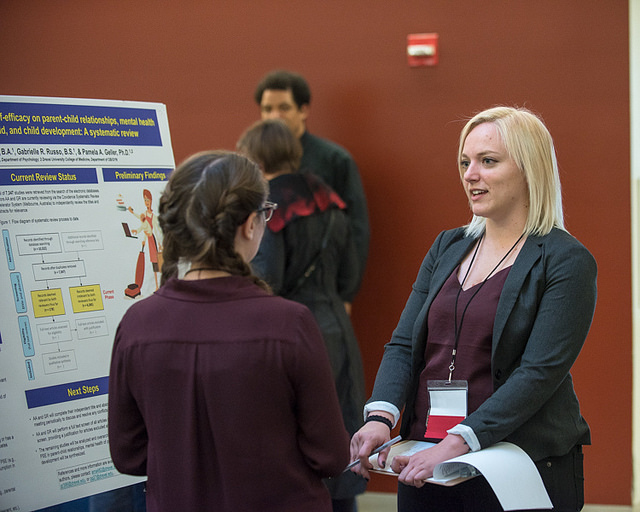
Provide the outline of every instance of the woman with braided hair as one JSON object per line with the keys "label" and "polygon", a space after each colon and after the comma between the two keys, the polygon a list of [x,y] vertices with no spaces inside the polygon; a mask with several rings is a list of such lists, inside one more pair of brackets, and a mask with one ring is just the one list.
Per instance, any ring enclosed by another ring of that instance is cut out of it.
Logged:
{"label": "woman with braided hair", "polygon": [[123,473],[147,476],[147,511],[202,510],[331,511],[331,499],[321,479],[341,473],[349,459],[349,438],[342,421],[326,349],[314,318],[305,306],[270,294],[268,286],[251,272],[250,262],[258,249],[266,224],[277,205],[267,202],[268,187],[258,166],[243,156],[231,152],[211,151],[194,155],[173,171],[159,205],[159,222],[164,234],[164,261],[161,286],[155,294],[133,305],[125,314],[116,333],[111,364],[109,398],[109,431],[111,454],[116,468]]}

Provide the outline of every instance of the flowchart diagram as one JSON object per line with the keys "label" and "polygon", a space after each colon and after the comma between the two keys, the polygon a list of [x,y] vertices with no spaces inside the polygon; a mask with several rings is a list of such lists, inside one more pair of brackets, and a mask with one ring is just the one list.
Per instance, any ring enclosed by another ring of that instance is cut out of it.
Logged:
{"label": "flowchart diagram", "polygon": [[[110,335],[106,315],[100,313],[104,311],[103,296],[100,284],[84,283],[87,276],[85,262],[80,255],[84,252],[104,250],[101,230],[23,234],[17,234],[12,237],[9,229],[3,229],[2,236],[8,268],[28,380],[36,380],[37,374],[34,359],[38,356],[34,339],[34,332],[40,348],[41,368],[46,375],[78,369],[76,351],[70,343],[74,341],[74,334],[80,340]],[[25,267],[30,266],[33,280],[36,286],[28,291],[24,284],[27,280],[21,271],[17,270],[16,257],[22,262],[31,261]],[[34,320],[33,330],[28,313],[29,302]],[[73,320],[69,319],[70,312],[74,314]]]}

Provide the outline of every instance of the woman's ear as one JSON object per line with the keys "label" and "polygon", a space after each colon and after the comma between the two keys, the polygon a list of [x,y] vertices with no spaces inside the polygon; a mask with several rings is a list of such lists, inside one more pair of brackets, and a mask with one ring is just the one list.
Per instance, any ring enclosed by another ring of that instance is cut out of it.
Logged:
{"label": "woman's ear", "polygon": [[256,234],[256,225],[258,220],[257,215],[258,217],[258,212],[252,212],[247,219],[243,225],[239,226],[240,234],[247,240],[252,240]]}
{"label": "woman's ear", "polygon": [[248,263],[254,258],[261,240],[261,236],[264,231],[259,229],[259,224],[261,221],[258,212],[252,212],[244,223],[237,227],[234,246],[236,251],[240,254],[244,261]]}

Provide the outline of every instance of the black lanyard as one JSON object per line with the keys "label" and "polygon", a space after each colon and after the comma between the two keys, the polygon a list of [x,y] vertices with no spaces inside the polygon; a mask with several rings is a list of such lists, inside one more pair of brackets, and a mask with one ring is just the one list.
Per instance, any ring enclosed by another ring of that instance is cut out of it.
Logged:
{"label": "black lanyard", "polygon": [[449,382],[451,382],[452,374],[455,369],[455,362],[460,336],[465,315],[468,308],[471,302],[479,292],[484,285],[488,280],[506,259],[524,237],[524,232],[505,255],[479,285],[463,309],[459,325],[457,320],[458,302],[460,294],[472,267],[478,252],[481,243],[484,237],[484,232],[478,242],[468,268],[457,292],[454,309],[454,346],[452,352],[452,357],[449,369]]}

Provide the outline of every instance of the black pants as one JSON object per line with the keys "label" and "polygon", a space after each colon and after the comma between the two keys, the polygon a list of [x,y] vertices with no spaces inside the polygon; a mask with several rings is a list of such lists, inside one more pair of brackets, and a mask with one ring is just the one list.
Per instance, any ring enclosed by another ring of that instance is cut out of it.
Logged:
{"label": "black pants", "polygon": [[332,508],[333,512],[357,512],[357,507],[356,498],[350,498],[346,499],[332,499]]}
{"label": "black pants", "polygon": [[[447,487],[434,484],[425,484],[421,489],[399,483],[398,490],[398,512],[503,512],[501,505],[484,477],[479,476],[452,487]],[[579,512],[584,506],[584,496],[583,456],[581,446],[576,446],[568,454],[558,457],[552,457],[535,462],[554,507],[553,512]]]}

